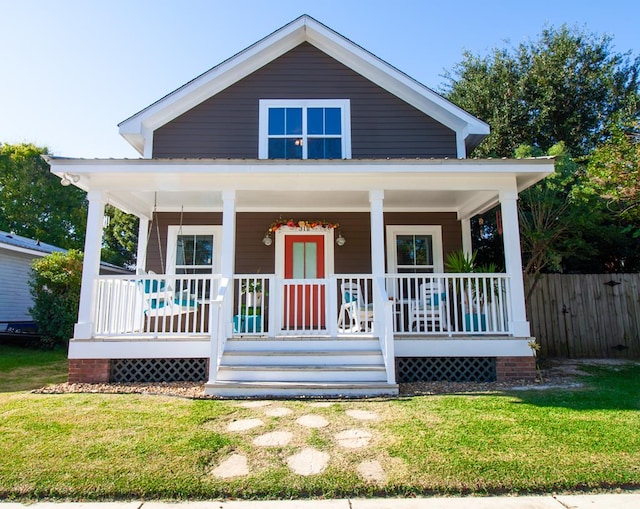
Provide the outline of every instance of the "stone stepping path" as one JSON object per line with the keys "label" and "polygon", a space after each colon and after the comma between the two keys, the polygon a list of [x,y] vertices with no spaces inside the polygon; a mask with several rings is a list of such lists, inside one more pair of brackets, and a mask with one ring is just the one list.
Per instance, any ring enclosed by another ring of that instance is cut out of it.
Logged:
{"label": "stone stepping path", "polygon": [[233,421],[227,426],[227,430],[232,432],[236,432],[245,431],[258,427],[263,426],[264,422],[260,419],[242,419],[244,420]]}
{"label": "stone stepping path", "polygon": [[289,409],[284,407],[275,407],[273,408],[268,408],[264,410],[265,415],[272,417],[281,417],[289,415],[293,412]]}
{"label": "stone stepping path", "polygon": [[360,448],[368,446],[372,436],[368,431],[353,429],[351,430],[347,430],[336,435],[335,437],[339,445],[346,448]]}
{"label": "stone stepping path", "polygon": [[307,476],[321,473],[325,470],[329,462],[330,456],[328,453],[322,452],[312,448],[307,448],[288,458],[287,461],[288,466],[296,473],[300,475]]}
{"label": "stone stepping path", "polygon": [[234,454],[224,461],[216,468],[211,471],[211,474],[219,478],[227,479],[228,478],[239,477],[248,475],[249,471],[246,457],[239,454]]}
{"label": "stone stepping path", "polygon": [[253,441],[254,445],[264,447],[268,447],[285,446],[291,441],[293,437],[293,433],[285,431],[278,431],[274,432],[268,433],[255,438]]}
{"label": "stone stepping path", "polygon": [[[330,460],[330,454],[308,446],[286,459],[286,463],[294,473],[305,476],[321,474],[327,467]],[[224,479],[249,475],[248,459],[242,454],[233,454],[211,471],[211,475]],[[340,447],[347,449],[358,449],[368,447],[373,437],[369,431],[361,429],[349,429],[335,434],[333,438]],[[258,447],[283,447],[289,445],[295,436],[292,431],[272,431],[253,438],[253,444]],[[384,482],[386,478],[384,470],[378,461],[362,461],[357,467],[358,474],[366,481],[378,483]],[[264,414],[269,417],[286,417],[294,412],[290,409],[282,406],[272,406],[272,401],[247,401],[239,404],[240,407],[252,409],[263,409]],[[265,426],[265,422],[258,418],[235,420],[227,425],[227,432],[242,432]],[[296,419],[295,423],[306,428],[317,429],[327,427],[330,423],[325,417],[315,414],[307,414]],[[347,416],[360,421],[380,421],[380,416],[375,412],[355,409],[344,412]],[[335,404],[330,402],[316,402],[308,405],[317,408],[326,408]]]}
{"label": "stone stepping path", "polygon": [[296,423],[309,428],[320,428],[328,426],[329,423],[324,417],[316,415],[310,414],[302,416],[296,420]]}
{"label": "stone stepping path", "polygon": [[386,477],[383,469],[378,461],[375,460],[371,461],[365,461],[359,464],[357,468],[358,473],[364,480],[372,482],[381,483],[385,481]]}

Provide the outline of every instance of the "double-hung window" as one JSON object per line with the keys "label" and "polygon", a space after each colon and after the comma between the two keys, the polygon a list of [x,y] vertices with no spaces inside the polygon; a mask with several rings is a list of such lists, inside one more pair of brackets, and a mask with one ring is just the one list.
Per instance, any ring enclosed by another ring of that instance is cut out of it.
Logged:
{"label": "double-hung window", "polygon": [[260,100],[259,131],[259,159],[351,159],[350,134],[350,100]]}
{"label": "double-hung window", "polygon": [[220,226],[176,226],[170,225],[168,229],[168,241],[167,270],[169,274],[209,274],[219,272],[220,268]]}
{"label": "double-hung window", "polygon": [[389,273],[425,273],[442,272],[443,268],[442,253],[442,234],[440,226],[422,226],[388,225],[387,230],[387,242]]}

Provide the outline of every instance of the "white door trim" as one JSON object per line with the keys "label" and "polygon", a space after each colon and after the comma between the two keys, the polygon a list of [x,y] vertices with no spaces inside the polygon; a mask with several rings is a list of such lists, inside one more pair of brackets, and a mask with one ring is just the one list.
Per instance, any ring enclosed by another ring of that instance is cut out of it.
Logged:
{"label": "white door trim", "polygon": [[285,236],[290,235],[320,235],[324,236],[324,245],[325,279],[334,275],[334,230],[325,228],[308,230],[299,230],[296,228],[286,227],[282,227],[275,231],[275,274],[277,278],[283,279],[285,272]]}

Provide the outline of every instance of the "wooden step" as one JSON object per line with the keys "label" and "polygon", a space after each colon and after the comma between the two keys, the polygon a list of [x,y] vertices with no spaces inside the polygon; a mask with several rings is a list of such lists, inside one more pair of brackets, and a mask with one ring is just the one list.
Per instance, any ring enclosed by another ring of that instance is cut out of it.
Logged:
{"label": "wooden step", "polygon": [[205,384],[205,394],[229,398],[262,397],[286,398],[291,397],[351,397],[398,396],[398,385],[384,382],[348,383],[335,382],[323,383],[295,382],[262,382],[240,381],[219,381],[213,384]]}

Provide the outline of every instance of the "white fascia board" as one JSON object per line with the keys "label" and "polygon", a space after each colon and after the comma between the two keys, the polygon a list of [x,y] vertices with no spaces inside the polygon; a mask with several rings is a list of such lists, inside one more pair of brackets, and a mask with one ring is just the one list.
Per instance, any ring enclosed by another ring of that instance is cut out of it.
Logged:
{"label": "white fascia board", "polygon": [[120,133],[144,156],[145,132],[154,130],[242,79],[303,42],[307,41],[342,63],[456,132],[466,128],[469,134],[489,135],[489,126],[382,60],[308,16],[303,16],[289,24],[215,67],[119,124]]}
{"label": "white fascia board", "polygon": [[530,338],[510,338],[499,339],[495,338],[487,339],[480,338],[468,339],[463,337],[452,339],[441,339],[431,340],[427,339],[415,340],[394,340],[394,352],[396,357],[418,357],[422,356],[439,357],[531,357],[531,349],[528,343]]}
{"label": "white fascia board", "polygon": [[50,253],[39,251],[37,251],[9,244],[0,243],[0,249],[4,249],[10,251],[14,251],[19,253],[42,257],[49,255]]}
{"label": "white fascia board", "polygon": [[301,17],[297,20],[204,73],[138,113],[120,123],[119,127],[120,133],[144,156],[145,137],[151,132],[225,89],[298,45],[304,41],[304,20]]}
{"label": "white fascia board", "polygon": [[307,26],[308,41],[319,49],[383,88],[392,93],[454,131],[460,131],[466,128],[468,133],[475,134],[488,135],[490,131],[489,125],[450,102],[432,90],[416,81],[389,64],[336,33],[318,24]]}
{"label": "white fascia board", "polygon": [[144,340],[118,341],[110,340],[104,341],[73,339],[69,343],[68,359],[125,359],[148,358],[206,358],[210,356],[210,340],[196,341],[155,341]]}

